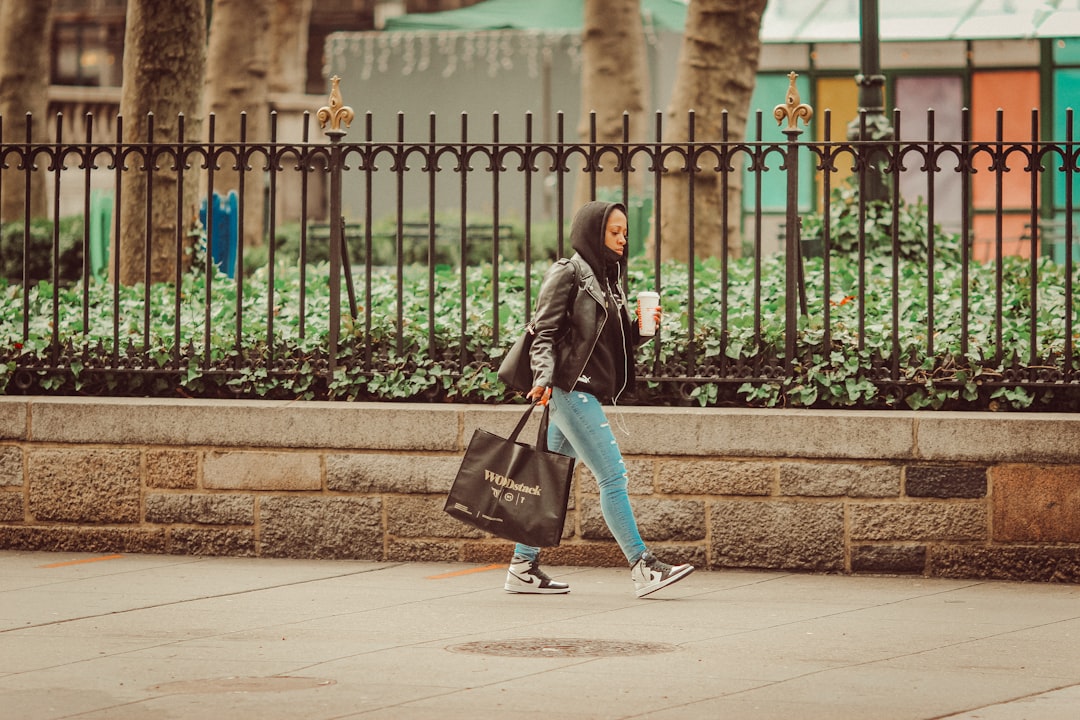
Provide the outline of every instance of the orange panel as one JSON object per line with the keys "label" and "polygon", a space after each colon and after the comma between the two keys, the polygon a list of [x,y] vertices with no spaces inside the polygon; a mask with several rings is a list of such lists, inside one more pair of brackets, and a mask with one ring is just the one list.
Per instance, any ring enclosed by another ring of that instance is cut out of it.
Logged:
{"label": "orange panel", "polygon": [[[1021,71],[975,72],[972,76],[972,139],[977,142],[994,142],[997,138],[997,110],[1002,109],[1002,138],[1005,143],[1030,142],[1032,138],[1032,109],[1040,107],[1039,78],[1038,71]],[[1024,169],[1028,162],[1023,153],[1015,152],[1008,156],[1006,166],[1010,171],[1002,174],[1003,203],[1004,209],[1022,210],[1030,207],[1031,179]],[[996,173],[988,169],[990,164],[989,156],[981,155],[975,159],[977,171],[972,180],[972,194],[975,209],[992,210],[995,205]]]}
{"label": "orange panel", "polygon": [[[1017,255],[1027,258],[1031,256],[1031,241],[1024,236],[1028,234],[1027,227],[1031,216],[1027,214],[1008,214],[1002,218],[1002,255]],[[975,261],[982,262],[993,261],[996,257],[996,249],[995,245],[996,233],[995,217],[993,215],[979,214],[972,219],[975,238],[972,247],[972,256]]]}

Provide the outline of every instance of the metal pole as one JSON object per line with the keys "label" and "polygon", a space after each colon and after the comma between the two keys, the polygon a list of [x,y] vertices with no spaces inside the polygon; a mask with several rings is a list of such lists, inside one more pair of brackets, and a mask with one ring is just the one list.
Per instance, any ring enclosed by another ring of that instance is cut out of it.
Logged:
{"label": "metal pole", "polygon": [[332,381],[336,370],[336,360],[340,330],[341,301],[340,294],[340,278],[342,262],[342,244],[344,240],[344,219],[342,215],[342,174],[343,168],[340,141],[348,133],[341,129],[342,122],[348,128],[354,117],[354,111],[349,107],[343,105],[339,86],[340,78],[336,75],[331,78],[332,86],[328,106],[321,107],[317,112],[320,128],[326,129],[328,122],[331,128],[324,131],[331,143],[329,155],[330,193],[330,276],[329,280],[330,306],[328,355],[328,379]]}
{"label": "metal pole", "polygon": [[[848,124],[847,135],[849,140],[884,142],[894,139],[893,130],[885,113],[884,102],[884,90],[885,78],[881,70],[878,0],[860,0],[860,73],[854,77],[859,89],[859,115]],[[865,201],[888,200],[888,188],[883,175],[882,166],[885,161],[885,151],[878,147],[869,147],[862,151],[866,176]]]}
{"label": "metal pole", "polygon": [[883,92],[884,78],[881,73],[878,0],[860,0],[860,31],[861,39],[860,46],[861,74],[855,78],[859,86],[859,107],[880,114],[884,114],[884,96]]}

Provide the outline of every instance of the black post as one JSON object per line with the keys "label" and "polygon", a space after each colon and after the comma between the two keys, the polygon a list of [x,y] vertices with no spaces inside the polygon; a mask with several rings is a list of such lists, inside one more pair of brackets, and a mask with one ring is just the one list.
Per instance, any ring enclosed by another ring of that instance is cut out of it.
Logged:
{"label": "black post", "polygon": [[[859,115],[848,124],[847,135],[849,140],[883,142],[893,140],[893,130],[884,109],[884,90],[885,78],[881,70],[878,0],[860,0],[860,73],[854,77],[859,89]],[[882,148],[874,146],[863,150],[861,154],[866,175],[864,201],[885,200],[889,197],[888,188],[882,169],[886,155]]]}

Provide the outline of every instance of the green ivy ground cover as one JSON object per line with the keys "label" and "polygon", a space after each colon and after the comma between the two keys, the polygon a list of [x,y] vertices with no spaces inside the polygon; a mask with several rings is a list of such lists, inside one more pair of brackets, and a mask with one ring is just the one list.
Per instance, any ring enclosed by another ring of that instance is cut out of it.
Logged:
{"label": "green ivy ground cover", "polygon": [[[25,291],[19,284],[0,283],[0,392],[122,395],[499,402],[512,397],[494,376],[498,361],[525,322],[524,264],[504,262],[499,268],[498,314],[493,313],[492,266],[467,266],[463,280],[460,269],[440,267],[431,294],[426,267],[408,266],[399,280],[392,268],[373,268],[370,301],[366,296],[363,269],[355,269],[359,316],[344,318],[335,376],[328,378],[326,353],[329,309],[327,264],[308,266],[303,325],[301,321],[299,269],[284,263],[275,268],[272,285],[266,266],[245,278],[239,308],[237,282],[216,274],[210,280],[196,272],[183,278],[178,314],[172,285],[115,289],[106,282],[61,287],[54,304],[53,286],[44,281]],[[753,258],[728,261],[726,286],[720,261],[700,262],[694,269],[694,330],[691,338],[688,319],[689,275],[687,266],[669,262],[661,267],[664,325],[658,351],[650,342],[641,351],[638,403],[875,408],[1080,410],[1072,380],[1076,369],[1063,366],[1066,344],[1075,341],[1077,327],[1067,337],[1064,268],[1044,258],[1036,263],[1034,278],[1030,261],[1017,258],[968,267],[968,351],[961,354],[961,264],[953,262],[934,267],[933,352],[929,352],[927,263],[900,259],[895,276],[891,257],[865,261],[865,292],[859,296],[859,264],[846,256],[832,260],[830,296],[823,296],[825,266],[819,257],[804,261],[808,311],[801,319],[790,377],[776,373],[784,364],[784,257],[762,258],[758,289]],[[653,287],[653,264],[641,258],[631,265],[630,292]],[[1030,333],[1032,282],[1036,283],[1036,335]],[[829,306],[831,343],[824,347],[824,307]],[[534,267],[533,293],[547,264]],[[892,296],[898,297],[895,347]],[[995,325],[999,288],[1002,324]],[[754,296],[761,295],[758,324]]]}

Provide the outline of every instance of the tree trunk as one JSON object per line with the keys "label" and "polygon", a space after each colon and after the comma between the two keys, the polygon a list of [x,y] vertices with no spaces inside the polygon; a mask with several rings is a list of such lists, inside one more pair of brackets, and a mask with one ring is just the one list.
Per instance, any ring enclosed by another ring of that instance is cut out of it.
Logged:
{"label": "tree trunk", "polygon": [[[33,140],[44,143],[49,137],[47,94],[49,83],[49,55],[52,0],[0,0],[0,115],[3,119],[3,138],[6,143],[25,143],[27,112],[33,116]],[[26,206],[25,173],[17,169],[18,162],[12,154],[5,159],[10,168],[3,172],[2,197],[0,201],[0,221],[23,220]],[[45,217],[49,212],[43,172],[33,174],[29,203],[30,217]]]}
{"label": "tree trunk", "polygon": [[[760,53],[760,26],[766,0],[690,0],[675,83],[667,111],[663,139],[665,143],[686,142],[689,138],[688,110],[695,110],[695,140],[714,142],[720,139],[723,111],[727,109],[729,140],[736,141],[744,137]],[[740,217],[741,213],[741,172],[738,166],[730,175],[726,218],[721,213],[721,177],[711,169],[716,164],[710,156],[700,166],[694,181],[694,255],[698,258],[719,256],[723,253],[722,228],[726,219],[729,255],[741,255]],[[673,156],[668,161],[661,197],[661,240],[664,257],[685,261],[689,259],[689,175],[682,157]]]}
{"label": "tree trunk", "polygon": [[[204,0],[128,0],[127,8],[121,106],[125,144],[148,142],[148,113],[153,113],[154,143],[176,143],[180,114],[184,114],[184,142],[197,142],[200,134],[201,91],[205,62],[206,21]],[[128,170],[122,175],[120,219],[120,282],[129,285],[144,281],[165,282],[173,280],[178,266],[187,265],[186,255],[177,251],[177,237],[186,237],[190,221],[197,215],[199,160],[188,160],[194,167],[185,170],[181,216],[178,220],[176,159],[169,154],[158,155],[152,177],[152,197],[147,197],[147,162],[136,153],[126,159]],[[147,246],[149,250],[149,278],[145,271]],[[147,208],[150,208],[150,229],[147,237]],[[114,234],[112,252],[117,253]]]}
{"label": "tree trunk", "polygon": [[[590,139],[590,113],[596,112],[596,141],[601,144],[623,142],[623,113],[629,113],[630,142],[639,142],[645,139],[646,107],[648,75],[645,40],[639,0],[585,0],[582,49],[581,117],[577,133],[584,142]],[[604,169],[596,174],[597,188],[608,187],[622,189],[622,174],[615,171],[616,159],[609,153],[599,160]],[[576,208],[590,199],[591,191],[588,174],[579,179],[574,199]],[[639,192],[643,185],[640,172],[629,175],[630,192]]]}
{"label": "tree trunk", "polygon": [[273,6],[271,10],[270,31],[272,35],[269,82],[268,87],[270,93],[304,93],[307,81],[308,32],[313,0],[273,0]]}
{"label": "tree trunk", "polygon": [[[246,140],[249,144],[269,141],[269,122],[268,73],[270,65],[270,23],[273,0],[214,0],[207,56],[205,97],[207,113],[214,113],[215,127],[214,144],[230,143],[234,149],[241,138],[241,116],[246,112]],[[214,179],[214,192],[223,195],[240,188],[240,173],[232,168],[237,165],[246,165],[251,169],[243,173],[244,191],[240,199],[244,246],[249,247],[263,245],[265,203],[264,196],[265,182],[263,168],[267,161],[263,154],[252,154],[241,163],[235,151],[219,153]]]}

